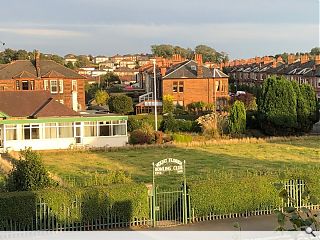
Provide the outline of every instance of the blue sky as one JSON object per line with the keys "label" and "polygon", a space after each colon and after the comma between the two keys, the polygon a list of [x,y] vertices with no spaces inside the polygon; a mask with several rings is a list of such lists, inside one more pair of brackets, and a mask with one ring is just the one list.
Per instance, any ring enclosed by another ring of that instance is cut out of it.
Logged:
{"label": "blue sky", "polygon": [[233,58],[245,58],[283,52],[300,52],[308,51],[315,46],[319,46],[319,0],[174,0],[73,0],[7,0],[1,2],[0,21],[0,41],[6,42],[6,46],[10,48],[31,50],[38,49],[43,52],[50,52],[62,55],[69,53],[82,54],[107,55],[150,52],[150,45],[155,44],[165,43],[194,48],[197,44],[205,44],[214,48],[218,51],[225,51]]}

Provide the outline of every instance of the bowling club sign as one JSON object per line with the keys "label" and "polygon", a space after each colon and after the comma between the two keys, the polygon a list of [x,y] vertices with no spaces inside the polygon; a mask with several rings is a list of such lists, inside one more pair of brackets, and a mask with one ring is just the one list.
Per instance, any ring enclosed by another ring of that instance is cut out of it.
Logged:
{"label": "bowling club sign", "polygon": [[185,162],[183,162],[177,159],[171,158],[168,158],[161,160],[156,163],[152,164],[154,165],[154,175],[162,175],[166,173],[174,172],[178,174],[183,174],[184,172]]}

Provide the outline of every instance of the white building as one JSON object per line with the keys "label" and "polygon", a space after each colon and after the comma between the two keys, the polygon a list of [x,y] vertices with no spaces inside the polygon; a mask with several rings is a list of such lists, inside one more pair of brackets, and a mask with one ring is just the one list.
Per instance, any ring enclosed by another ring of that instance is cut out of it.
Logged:
{"label": "white building", "polygon": [[127,116],[105,115],[90,114],[82,115],[55,101],[51,98],[47,99],[43,98],[43,94],[36,95],[40,92],[8,92],[4,91],[0,93],[0,152],[4,152],[8,150],[13,150],[18,151],[26,147],[30,147],[35,150],[62,149],[66,149],[78,146],[81,147],[94,147],[92,148],[122,146],[126,145],[128,141],[127,130]]}

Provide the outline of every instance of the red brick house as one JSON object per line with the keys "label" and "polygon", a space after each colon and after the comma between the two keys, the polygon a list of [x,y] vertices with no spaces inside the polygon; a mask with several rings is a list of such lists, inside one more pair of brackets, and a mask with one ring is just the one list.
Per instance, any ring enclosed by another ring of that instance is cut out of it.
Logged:
{"label": "red brick house", "polygon": [[64,104],[75,111],[85,110],[85,88],[84,86],[86,78],[80,75],[74,71],[59,64],[51,60],[40,60],[40,53],[36,52],[34,61],[26,60],[20,60],[14,61],[8,64],[0,64],[0,91],[8,90],[13,91],[21,91],[48,90],[53,96],[54,100]]}
{"label": "red brick house", "polygon": [[227,103],[228,95],[228,76],[218,69],[215,68],[211,69],[203,65],[202,59],[202,55],[196,53],[195,60],[190,60],[179,63],[172,66],[168,69],[161,69],[162,79],[162,87],[163,95],[172,95],[175,103],[186,107],[189,103],[202,101],[206,103],[216,103],[217,108]]}

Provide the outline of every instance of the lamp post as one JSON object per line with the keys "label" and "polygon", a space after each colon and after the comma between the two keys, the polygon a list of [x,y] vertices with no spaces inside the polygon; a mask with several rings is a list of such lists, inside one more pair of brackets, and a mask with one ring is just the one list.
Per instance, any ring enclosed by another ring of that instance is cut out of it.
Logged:
{"label": "lamp post", "polygon": [[153,61],[153,68],[154,78],[153,76],[154,80],[154,106],[155,122],[155,131],[159,130],[158,129],[157,118],[157,108],[156,95],[157,91],[156,86],[156,59],[151,60]]}

